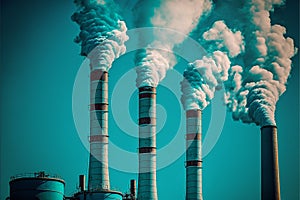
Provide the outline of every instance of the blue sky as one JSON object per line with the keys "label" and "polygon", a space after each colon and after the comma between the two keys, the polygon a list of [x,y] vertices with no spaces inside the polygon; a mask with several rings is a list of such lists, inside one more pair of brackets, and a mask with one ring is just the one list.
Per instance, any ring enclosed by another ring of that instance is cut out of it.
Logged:
{"label": "blue sky", "polygon": [[[80,47],[72,41],[78,33],[78,26],[69,19],[76,8],[71,1],[28,1],[6,0],[1,2],[1,33],[0,96],[1,167],[0,172],[1,182],[0,199],[4,199],[8,194],[9,177],[21,173],[44,170],[52,174],[60,174],[66,182],[66,194],[71,195],[76,189],[79,174],[86,174],[88,165],[88,152],[80,138],[87,138],[87,133],[78,132],[73,119],[72,100],[73,91],[78,71],[84,59],[79,55]],[[259,127],[232,121],[230,113],[227,113],[222,131],[216,144],[203,161],[203,194],[205,199],[258,199],[260,195],[260,132]],[[128,190],[129,180],[138,177],[136,173],[124,172],[128,168],[134,170],[138,163],[128,161],[124,155],[130,154],[134,156],[137,152],[138,141],[135,137],[136,123],[120,124],[119,120],[127,122],[137,122],[137,93],[134,89],[135,81],[130,72],[134,66],[133,61],[134,52],[129,52],[116,61],[110,72],[109,96],[114,98],[114,104],[124,106],[130,114],[119,112],[120,118],[110,112],[109,131],[111,143],[122,149],[121,154],[117,151],[111,151],[114,168],[110,169],[111,185],[123,192]],[[279,154],[282,199],[299,199],[299,54],[293,58],[293,68],[287,90],[281,97],[277,105],[276,116],[278,128]],[[157,155],[158,163],[166,163],[168,154],[173,159],[173,151],[184,151],[184,131],[180,132],[180,127],[184,125],[180,115],[182,111],[180,102],[176,95],[180,88],[172,78],[176,72],[168,72],[166,81],[158,87],[157,102],[159,104],[158,113],[160,120],[158,124],[157,146],[162,151],[175,136],[182,139],[174,149]],[[157,171],[158,195],[160,199],[184,199],[185,185],[184,155],[174,157],[174,162]],[[287,5],[275,14],[274,19],[287,26],[287,35],[293,38],[297,47],[299,47],[299,2],[295,0],[287,0]],[[79,98],[83,108],[78,111],[84,121],[88,121],[88,81],[87,69],[78,75],[83,77],[83,84],[74,88],[80,92]],[[216,119],[211,117],[214,109],[224,109],[217,101],[203,112],[203,135],[207,136],[208,128]],[[125,6],[125,0],[123,12],[130,27],[131,19],[128,11],[133,5],[131,1]],[[123,89],[133,94],[127,99],[122,99],[120,94],[114,92]],[[183,60],[174,69],[181,74],[187,62]],[[119,84],[123,77],[128,84]],[[120,158],[118,163],[115,158]]]}

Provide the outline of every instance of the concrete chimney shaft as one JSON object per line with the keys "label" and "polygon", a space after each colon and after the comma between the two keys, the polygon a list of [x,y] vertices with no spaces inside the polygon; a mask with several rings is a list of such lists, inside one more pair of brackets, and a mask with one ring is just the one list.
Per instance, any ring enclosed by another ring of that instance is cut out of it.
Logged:
{"label": "concrete chimney shaft", "polygon": [[265,126],[261,128],[261,199],[264,200],[280,200],[280,184],[279,174],[278,151],[277,130],[277,126]]}
{"label": "concrete chimney shaft", "polygon": [[95,69],[91,67],[90,82],[90,139],[89,137],[90,145],[90,152],[88,182],[88,188],[90,191],[97,190],[110,190],[110,185],[108,167],[108,73],[100,69]]}
{"label": "concrete chimney shaft", "polygon": [[197,109],[193,110],[187,110],[186,113],[186,170],[186,200],[203,200],[202,193],[202,145],[201,140],[202,136],[201,127],[202,126],[201,121],[201,109]]}
{"label": "concrete chimney shaft", "polygon": [[138,186],[138,191],[137,200],[157,200],[156,172],[156,88],[147,86],[139,88],[139,163]]}

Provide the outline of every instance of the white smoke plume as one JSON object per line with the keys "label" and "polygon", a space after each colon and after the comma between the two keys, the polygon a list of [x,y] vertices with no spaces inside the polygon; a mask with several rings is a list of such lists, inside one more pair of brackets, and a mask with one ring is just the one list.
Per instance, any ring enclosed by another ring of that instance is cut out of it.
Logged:
{"label": "white smoke plume", "polygon": [[[173,67],[177,62],[172,50],[175,45],[182,43],[185,38],[185,35],[189,34],[196,26],[201,16],[208,13],[211,8],[211,0],[192,0],[186,1],[178,0],[152,1],[153,11],[150,17],[148,11],[150,9],[148,4],[143,5],[146,1],[141,0],[138,3],[140,10],[136,12],[142,14],[136,16],[137,25],[140,26],[150,25],[154,27],[167,28],[173,31],[153,31],[153,42],[149,44],[148,48],[137,53],[135,63],[136,61],[137,81],[137,87],[148,86],[156,87],[158,84],[166,75],[167,70]],[[147,25],[146,20],[141,19],[144,17],[151,18]],[[173,30],[178,32],[181,34],[174,34]],[[146,12],[148,15],[144,16]]]}
{"label": "white smoke plume", "polygon": [[[233,118],[248,123],[255,123],[260,126],[271,125],[276,125],[275,118],[275,112],[276,104],[279,98],[285,91],[292,65],[291,58],[296,54],[297,50],[294,46],[292,38],[284,37],[286,30],[282,25],[272,25],[269,12],[273,10],[275,5],[281,5],[285,2],[278,0],[253,0],[246,3],[241,13],[243,15],[249,16],[247,21],[239,21],[243,23],[246,47],[246,53],[244,57],[244,65],[243,70],[231,69],[229,81],[226,84],[226,93],[225,97],[227,106],[233,113]],[[238,84],[239,88],[235,88]]]}
{"label": "white smoke plume", "polygon": [[79,24],[81,30],[79,36],[78,35],[74,41],[81,44],[81,55],[86,56],[90,59],[91,64],[94,68],[98,68],[103,70],[108,71],[112,65],[113,61],[121,55],[125,53],[126,49],[124,43],[128,40],[128,36],[126,34],[127,29],[124,21],[121,21],[121,17],[116,13],[116,5],[114,5],[113,1],[103,0],[74,0],[75,4],[78,6],[78,10],[71,16],[72,20]]}
{"label": "white smoke plume", "polygon": [[213,24],[212,28],[207,31],[203,34],[203,40],[204,38],[207,42],[211,41],[213,43],[209,45],[210,50],[213,46],[214,50],[216,48],[220,50],[228,52],[229,56],[231,57],[235,57],[244,51],[245,47],[244,46],[244,39],[242,35],[241,31],[238,31],[234,32],[228,28],[224,21],[217,21]]}
{"label": "white smoke plume", "polygon": [[184,80],[181,82],[182,96],[181,100],[185,109],[185,110],[198,109],[202,110],[207,106],[214,96],[215,90],[222,87],[223,81],[227,80],[228,76],[227,72],[230,66],[230,62],[226,54],[220,51],[215,51],[212,56],[208,57],[204,56],[201,60],[197,60],[193,63],[190,63],[184,72]]}
{"label": "white smoke plume", "polygon": [[243,38],[240,31],[234,32],[227,27],[224,21],[216,21],[213,25],[211,29],[203,33],[201,41],[202,41],[203,45],[208,47],[207,49],[212,56],[204,56],[201,60],[197,60],[193,63],[190,63],[184,72],[184,79],[181,84],[182,96],[181,100],[185,109],[185,110],[196,109],[200,109],[202,110],[210,103],[214,96],[215,91],[222,88],[223,82],[228,79],[228,73],[231,63],[229,57],[231,58],[235,57],[244,51],[244,47]]}

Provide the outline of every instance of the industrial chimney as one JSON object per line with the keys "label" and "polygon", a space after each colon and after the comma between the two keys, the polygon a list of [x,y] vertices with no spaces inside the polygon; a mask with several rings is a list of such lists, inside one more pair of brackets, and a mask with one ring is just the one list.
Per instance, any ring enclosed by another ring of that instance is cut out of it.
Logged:
{"label": "industrial chimney", "polygon": [[131,181],[130,179],[130,194],[133,200],[134,198],[135,200],[136,194],[136,182],[133,178]]}
{"label": "industrial chimney", "polygon": [[90,136],[89,140],[90,142],[90,152],[88,184],[88,191],[99,190],[110,190],[110,185],[108,167],[108,72],[100,69],[94,68],[91,63],[90,86]]}
{"label": "industrial chimney", "polygon": [[136,182],[133,178],[131,181],[130,179],[130,193],[126,193],[123,195],[123,199],[121,200],[134,200],[138,199],[136,197]]}
{"label": "industrial chimney", "polygon": [[263,126],[261,129],[261,199],[264,200],[280,200],[280,185],[279,175],[278,152],[277,129],[277,127],[275,126]]}
{"label": "industrial chimney", "polygon": [[139,163],[138,186],[138,200],[157,200],[156,174],[156,88],[147,86],[139,88]]}
{"label": "industrial chimney", "polygon": [[201,141],[202,136],[201,129],[201,109],[194,109],[192,110],[187,110],[186,113],[186,166],[185,164],[186,170],[186,200],[202,200],[202,155],[201,151],[202,146]]}
{"label": "industrial chimney", "polygon": [[79,188],[81,192],[84,192],[85,190],[85,175],[79,175]]}

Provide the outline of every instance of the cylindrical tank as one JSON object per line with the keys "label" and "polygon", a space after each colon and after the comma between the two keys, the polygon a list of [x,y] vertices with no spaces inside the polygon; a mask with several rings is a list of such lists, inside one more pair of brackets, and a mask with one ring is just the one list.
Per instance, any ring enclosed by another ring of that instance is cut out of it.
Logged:
{"label": "cylindrical tank", "polygon": [[122,193],[115,191],[101,191],[93,192],[83,191],[85,192],[80,192],[74,195],[74,200],[122,200],[123,195],[122,194]]}
{"label": "cylindrical tank", "polygon": [[54,177],[50,177],[49,175],[45,175],[44,172],[40,173],[29,174],[22,176],[12,177],[12,179],[9,184],[10,186],[10,200],[25,200],[23,199],[30,200],[63,200],[64,198],[64,193],[65,183],[62,179]]}
{"label": "cylindrical tank", "polygon": [[157,200],[156,174],[156,88],[148,86],[139,88],[139,163],[138,186],[138,190],[137,199],[142,200]]}
{"label": "cylindrical tank", "polygon": [[203,200],[202,193],[202,147],[201,140],[202,136],[201,127],[201,109],[195,109],[193,110],[187,110],[186,113],[186,200]]}

